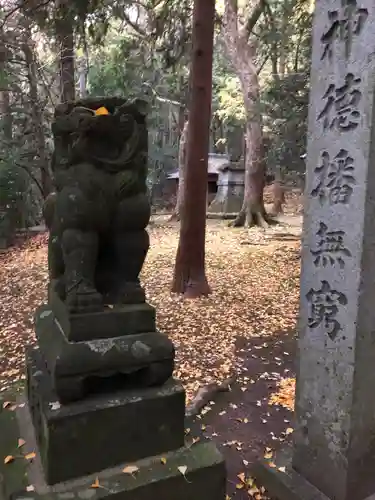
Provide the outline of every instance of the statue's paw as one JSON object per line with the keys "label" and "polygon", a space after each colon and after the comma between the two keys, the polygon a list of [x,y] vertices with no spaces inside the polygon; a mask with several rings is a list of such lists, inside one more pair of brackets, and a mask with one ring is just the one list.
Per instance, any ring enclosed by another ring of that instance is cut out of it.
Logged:
{"label": "statue's paw", "polygon": [[71,313],[80,313],[97,312],[103,310],[103,300],[102,295],[98,293],[95,289],[79,288],[67,294],[66,301],[66,305],[68,309]]}

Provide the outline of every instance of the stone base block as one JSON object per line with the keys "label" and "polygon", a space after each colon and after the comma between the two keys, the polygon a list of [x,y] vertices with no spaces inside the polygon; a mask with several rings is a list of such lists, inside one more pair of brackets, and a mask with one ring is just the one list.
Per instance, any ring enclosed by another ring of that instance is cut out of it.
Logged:
{"label": "stone base block", "polygon": [[77,342],[68,340],[62,326],[48,305],[37,309],[35,329],[39,347],[43,358],[52,377],[54,389],[60,401],[66,403],[81,399],[91,392],[88,388],[90,379],[95,378],[112,378],[123,374],[124,389],[131,378],[136,379],[137,387],[145,387],[161,385],[172,376],[174,365],[174,346],[170,339],[165,335],[156,331],[131,335],[126,335],[110,338],[103,338]]}
{"label": "stone base block", "polygon": [[264,486],[268,494],[272,499],[279,500],[332,500],[318,490],[310,483],[293,469],[292,464],[292,448],[288,447],[277,453],[272,458],[272,460],[262,459],[253,466],[251,472],[251,476],[255,478],[258,486]]}
{"label": "stone base block", "polygon": [[[111,308],[107,307],[104,311],[100,312],[81,314],[70,314],[67,310],[65,305],[56,294],[51,292],[50,303],[50,308],[63,330],[66,337],[69,341],[85,341],[129,335],[155,331],[155,307],[145,303],[124,305],[116,305]],[[47,309],[43,308],[44,315]]]}
{"label": "stone base block", "polygon": [[185,393],[181,384],[171,379],[160,388],[138,389],[108,393],[66,405],[60,405],[51,385],[50,379],[38,355],[38,349],[28,353],[27,362],[27,390],[31,416],[47,483],[52,484],[99,471],[123,462],[136,460],[179,448],[184,445],[184,427]]}
{"label": "stone base block", "polygon": [[[27,405],[21,405],[15,412],[4,409],[0,404],[0,456],[12,455],[17,457],[13,463],[5,465],[1,459],[0,464],[0,500],[95,500],[99,499],[118,500],[225,500],[226,478],[225,465],[221,455],[212,443],[198,443],[190,447],[183,447],[177,450],[146,458],[132,463],[138,470],[132,474],[123,473],[124,468],[130,464],[125,462],[115,468],[102,470],[96,473],[91,470],[89,475],[49,486],[45,480],[39,454],[35,444]],[[62,466],[64,462],[77,461],[74,455],[79,455],[82,451],[78,447],[74,450],[66,450],[54,467]],[[118,443],[108,440],[105,447],[101,451],[102,455],[111,455]],[[36,457],[32,461],[21,458],[20,453],[27,453],[36,450]],[[27,441],[21,452],[17,447],[18,439],[21,436]],[[180,467],[186,468],[185,477],[181,472]],[[82,461],[91,458],[81,456]],[[126,433],[126,424],[122,428]],[[98,438],[97,434],[90,439]]]}

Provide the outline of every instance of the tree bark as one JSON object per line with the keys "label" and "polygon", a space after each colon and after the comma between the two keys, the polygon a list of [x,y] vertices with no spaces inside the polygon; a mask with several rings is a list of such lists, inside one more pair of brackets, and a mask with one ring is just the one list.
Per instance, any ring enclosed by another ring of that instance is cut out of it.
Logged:
{"label": "tree bark", "polygon": [[283,206],[285,202],[285,190],[283,184],[282,174],[281,173],[280,168],[276,169],[275,179],[273,185],[273,205],[269,214],[273,217],[275,217],[283,213]]}
{"label": "tree bark", "polygon": [[60,65],[59,69],[60,85],[60,101],[63,102],[75,100],[75,79],[74,56],[74,37],[73,26],[69,11],[68,0],[57,0],[56,4],[58,11],[56,21],[56,34],[59,46]]}
{"label": "tree bark", "polygon": [[188,131],[189,121],[187,120],[183,128],[181,135],[179,146],[178,162],[179,168],[179,175],[178,182],[177,197],[175,206],[174,210],[170,219],[172,221],[179,221],[181,217],[182,208],[184,203],[185,189],[185,185],[184,178],[185,180],[186,163],[187,155],[188,135],[189,135]]}
{"label": "tree bark", "polygon": [[44,199],[48,196],[52,189],[52,182],[49,167],[49,163],[44,131],[43,116],[39,99],[38,88],[38,72],[34,49],[30,44],[32,43],[31,32],[30,28],[26,26],[27,32],[27,36],[26,37],[28,41],[23,44],[23,51],[27,68],[27,75],[29,86],[29,93],[32,118],[32,126],[36,143],[40,175],[40,184],[42,195]]}
{"label": "tree bark", "polygon": [[1,123],[2,127],[3,137],[9,144],[12,140],[13,132],[13,123],[11,111],[10,106],[10,100],[9,89],[6,80],[8,55],[8,50],[6,46],[5,39],[5,34],[3,29],[1,29],[0,34],[0,79],[3,83],[0,87],[0,115]]}
{"label": "tree bark", "polygon": [[206,210],[208,171],[208,156],[211,114],[212,84],[213,43],[215,10],[215,0],[194,0],[194,6],[192,39],[193,43],[191,75],[191,97],[189,113],[189,129],[187,145],[187,158],[184,185],[185,193],[181,216],[180,236],[175,265],[172,292],[183,293],[188,299],[210,294],[210,290],[205,273],[205,244]]}
{"label": "tree bark", "polygon": [[[240,212],[232,225],[236,227],[244,226],[249,227],[254,225],[266,227],[269,221],[264,207],[263,192],[265,185],[265,166],[261,115],[260,108],[260,92],[258,74],[255,62],[257,45],[255,39],[248,30],[249,21],[242,27],[239,22],[237,0],[225,0],[224,29],[224,39],[228,53],[241,84],[246,117],[245,138],[245,184],[243,205]],[[250,14],[249,18],[253,27],[257,20],[254,15]],[[262,13],[258,5],[254,10],[259,17]]]}

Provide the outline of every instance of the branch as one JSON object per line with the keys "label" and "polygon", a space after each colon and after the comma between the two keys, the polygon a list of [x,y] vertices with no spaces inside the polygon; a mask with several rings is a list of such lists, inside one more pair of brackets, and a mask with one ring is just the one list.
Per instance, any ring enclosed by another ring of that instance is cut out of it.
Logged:
{"label": "branch", "polygon": [[155,97],[159,102],[162,102],[174,105],[179,107],[182,108],[184,107],[182,103],[178,101],[176,101],[166,98],[160,96],[151,85],[147,82],[143,82],[142,86],[147,86],[151,91]]}
{"label": "branch", "polygon": [[16,166],[24,170],[34,182],[36,185],[43,199],[45,198],[42,186],[38,179],[34,176],[34,175],[26,166],[21,164],[17,162],[14,162],[15,166]]}
{"label": "branch", "polygon": [[147,37],[147,33],[138,25],[130,20],[129,16],[124,12],[123,11],[122,15],[127,24],[136,31],[137,34],[145,38]]}
{"label": "branch", "polygon": [[28,14],[35,10],[39,9],[41,7],[47,6],[48,4],[52,2],[52,0],[45,0],[39,4],[27,10],[25,8],[28,0],[24,0],[22,4],[17,5],[5,14],[4,18],[0,25],[0,29],[2,29],[5,25],[9,18],[17,12],[18,10],[25,9],[25,13]]}
{"label": "branch", "polygon": [[259,75],[263,69],[265,65],[268,61],[270,57],[270,53],[268,53],[261,64],[260,65],[258,69],[257,70],[257,75]]}
{"label": "branch", "polygon": [[266,0],[259,0],[258,4],[255,7],[253,11],[249,16],[246,22],[245,27],[245,32],[248,39],[252,32],[260,17],[266,8],[268,4]]}

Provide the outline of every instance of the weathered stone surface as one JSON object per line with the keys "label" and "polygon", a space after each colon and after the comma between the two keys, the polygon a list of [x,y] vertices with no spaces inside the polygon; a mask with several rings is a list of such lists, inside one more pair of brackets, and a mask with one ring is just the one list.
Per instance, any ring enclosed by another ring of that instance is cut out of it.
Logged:
{"label": "weathered stone surface", "polygon": [[61,405],[49,382],[49,378],[38,356],[37,350],[31,350],[28,357],[28,402],[47,483],[52,484],[99,471],[126,461],[132,461],[176,449],[184,445],[184,427],[185,393],[181,384],[171,379],[161,387],[149,389],[120,390],[105,394],[92,396],[82,401],[65,405]]}
{"label": "weathered stone surface", "polygon": [[257,478],[257,483],[261,485],[267,485],[267,495],[278,500],[329,500],[328,498],[294,470],[292,466],[292,448],[286,448],[281,452],[273,454],[272,460],[263,459],[254,465],[250,473]]}
{"label": "weathered stone surface", "polygon": [[220,171],[217,184],[217,193],[208,210],[209,216],[211,216],[216,213],[221,214],[223,219],[229,214],[238,214],[242,206],[244,194],[244,169],[242,165],[238,164],[236,165],[232,164],[231,166],[226,168],[222,171]]}
{"label": "weathered stone surface", "polygon": [[375,228],[374,205],[375,201],[374,140],[375,4],[372,0],[318,0],[315,7],[307,161],[302,262],[299,337],[299,364],[297,379],[293,465],[296,471],[332,500],[362,500],[375,493],[375,400],[373,393],[375,382],[375,306]]}
{"label": "weathered stone surface", "polygon": [[54,149],[52,165],[54,176],[55,192],[48,197],[44,209],[46,223],[50,230],[49,249],[49,270],[51,285],[65,303],[71,313],[102,311],[107,304],[140,303],[146,299],[138,277],[149,247],[149,238],[145,229],[150,219],[150,207],[146,188],[148,135],[146,121],[147,103],[140,100],[129,102],[120,98],[98,98],[66,103],[56,108],[52,130],[54,137]]}
{"label": "weathered stone surface", "polygon": [[153,332],[80,342],[69,342],[49,306],[42,306],[38,311],[36,317],[36,335],[42,356],[52,377],[54,388],[60,401],[65,402],[73,401],[82,397],[87,393],[91,392],[87,381],[93,377],[111,378],[121,374],[125,387],[129,377],[140,387],[160,385],[171,377],[174,367],[174,349],[173,344],[167,336],[158,332]]}
{"label": "weathered stone surface", "polygon": [[145,303],[114,306],[101,312],[97,312],[81,314],[70,314],[67,310],[65,305],[55,293],[50,293],[49,305],[51,310],[64,331],[66,338],[70,341],[87,341],[143,333],[152,332],[156,330],[155,317],[155,308],[150,305]]}
{"label": "weathered stone surface", "polygon": [[[161,454],[131,463],[140,469],[133,475],[122,473],[127,463],[79,478],[50,486],[46,483],[40,461],[39,452],[33,461],[16,460],[11,467],[0,464],[0,496],[1,500],[84,500],[106,498],[116,500],[224,500],[225,496],[226,478],[225,465],[222,457],[213,444],[205,442],[166,453],[162,455],[166,460],[165,466],[161,461]],[[18,417],[21,427],[17,427],[14,417],[8,412],[2,422],[2,426],[13,446],[0,446],[0,454],[16,453],[17,442],[24,422],[28,419],[27,405],[18,409]],[[25,453],[36,449],[32,432],[26,436]],[[185,478],[177,468],[182,466],[187,467]],[[100,488],[93,488],[92,484],[98,479]],[[33,491],[26,491],[28,485],[33,485]]]}

